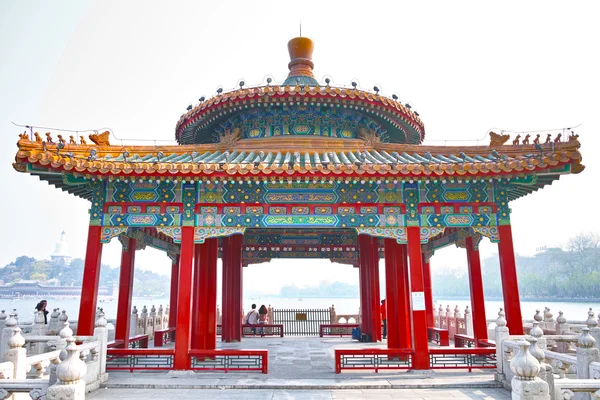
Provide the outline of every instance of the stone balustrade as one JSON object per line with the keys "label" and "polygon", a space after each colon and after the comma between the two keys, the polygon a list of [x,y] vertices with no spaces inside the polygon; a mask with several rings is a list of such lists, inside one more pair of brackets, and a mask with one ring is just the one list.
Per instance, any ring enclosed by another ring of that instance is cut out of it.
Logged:
{"label": "stone balustrade", "polygon": [[65,321],[62,328],[54,338],[52,345],[55,349],[41,354],[28,355],[25,347],[26,339],[23,335],[21,329],[11,321],[3,328],[3,335],[9,328],[12,334],[6,343],[7,349],[4,355],[4,362],[0,364],[0,398],[6,398],[15,393],[28,393],[32,399],[84,399],[86,393],[99,388],[100,384],[106,381],[108,377],[106,370],[106,354],[108,335],[104,313],[100,309],[93,336],[77,338],[84,342],[77,346],[69,323]]}
{"label": "stone balustrade", "polygon": [[473,336],[473,326],[472,315],[469,306],[466,306],[463,317],[458,306],[456,306],[452,310],[449,304],[445,309],[440,303],[439,307],[434,307],[434,327],[437,328],[447,330],[449,338],[453,340],[455,334],[460,334],[469,336]]}
{"label": "stone balustrade", "polygon": [[157,310],[153,304],[149,311],[145,304],[139,313],[137,306],[134,305],[130,316],[130,337],[141,335],[148,335],[149,340],[153,340],[155,331],[165,329],[169,327],[169,307],[164,308],[161,304]]}
{"label": "stone balustrade", "polygon": [[[591,308],[588,314],[587,326],[582,327],[577,335],[566,334],[566,319],[561,312],[555,322],[550,311],[547,307],[543,318],[538,311],[528,335],[511,336],[508,331],[502,308],[496,321],[495,336],[497,356],[497,369],[495,377],[506,388],[511,390],[513,399],[549,400],[554,399],[577,400],[600,399],[600,351],[596,340],[592,333],[597,334],[598,326]],[[555,335],[543,335],[550,329],[543,330],[541,326],[549,327],[553,323]],[[575,343],[574,351],[570,346]]]}

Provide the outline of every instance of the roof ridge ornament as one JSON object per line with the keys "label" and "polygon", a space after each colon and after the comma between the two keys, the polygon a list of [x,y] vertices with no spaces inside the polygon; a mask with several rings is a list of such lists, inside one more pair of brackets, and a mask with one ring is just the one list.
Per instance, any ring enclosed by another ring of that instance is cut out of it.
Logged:
{"label": "roof ridge ornament", "polygon": [[359,130],[359,138],[363,140],[365,142],[365,146],[369,147],[373,147],[377,144],[381,143],[381,138],[375,131],[371,129],[367,131],[364,127]]}
{"label": "roof ridge ornament", "polygon": [[238,140],[240,140],[241,136],[241,131],[239,127],[237,127],[232,130],[230,129],[225,130],[220,136],[219,139],[220,137],[219,143],[224,145],[228,148],[230,149],[234,147]]}
{"label": "roof ridge ornament", "polygon": [[291,60],[288,65],[290,71],[284,85],[292,85],[303,86],[307,84],[310,86],[316,86],[318,83],[315,78],[313,72],[314,64],[312,61],[312,55],[314,47],[314,42],[309,38],[300,36],[292,39],[288,42],[288,50]]}

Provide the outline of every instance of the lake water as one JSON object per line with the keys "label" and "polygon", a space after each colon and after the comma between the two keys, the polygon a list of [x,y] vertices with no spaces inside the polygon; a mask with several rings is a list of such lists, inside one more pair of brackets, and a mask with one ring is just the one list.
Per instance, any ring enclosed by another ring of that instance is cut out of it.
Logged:
{"label": "lake water", "polygon": [[[269,305],[282,309],[297,309],[308,308],[312,309],[327,308],[334,304],[337,314],[358,314],[359,298],[302,298],[256,297],[243,299],[244,310],[248,311],[252,303]],[[546,300],[542,301],[521,301],[522,314],[524,319],[532,319],[536,309],[542,310],[549,306],[556,319],[559,311],[563,311],[567,321],[585,321],[590,306],[597,315],[600,311],[600,301],[578,302],[557,302]],[[0,299],[0,310],[11,311],[16,308],[22,323],[33,321],[33,310],[39,299]],[[71,320],[76,320],[78,316],[80,298],[60,299],[61,300],[48,298],[48,311],[58,307],[64,309]],[[150,311],[151,306],[155,305],[157,309],[161,303],[164,308],[168,302],[168,297],[161,298],[134,298],[133,303],[140,311],[145,304]],[[103,308],[108,319],[115,319],[117,309],[117,298],[110,300],[99,301],[98,306]],[[501,300],[487,300],[485,306],[487,319],[496,319],[499,308],[504,306]],[[442,298],[437,300],[436,309],[441,302],[445,310],[446,306],[450,304],[452,311],[457,304],[462,314],[466,306],[471,304],[468,299],[460,300],[447,300]]]}

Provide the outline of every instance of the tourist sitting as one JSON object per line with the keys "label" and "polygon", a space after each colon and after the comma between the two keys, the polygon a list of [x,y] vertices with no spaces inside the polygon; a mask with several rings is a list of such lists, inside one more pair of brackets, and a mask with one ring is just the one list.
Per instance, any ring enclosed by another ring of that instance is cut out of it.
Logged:
{"label": "tourist sitting", "polygon": [[[256,309],[256,304],[252,304],[251,309],[248,313],[246,318],[247,322],[245,322],[249,325],[257,325],[258,323],[258,313]],[[251,329],[252,334],[256,334],[256,330],[253,326]]]}
{"label": "tourist sitting", "polygon": [[[259,308],[258,315],[258,323],[261,324],[267,324],[268,320],[268,311],[265,305],[264,304]],[[260,327],[260,332],[264,337],[264,328]]]}

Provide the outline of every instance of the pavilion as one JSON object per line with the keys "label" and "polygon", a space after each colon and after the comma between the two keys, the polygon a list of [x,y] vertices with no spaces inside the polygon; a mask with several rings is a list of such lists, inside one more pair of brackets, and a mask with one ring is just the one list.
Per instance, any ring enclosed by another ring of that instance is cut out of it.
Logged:
{"label": "pavilion", "polygon": [[117,237],[123,244],[116,337],[128,341],[135,250],[150,246],[166,251],[172,261],[170,324],[176,327],[174,369],[189,369],[189,349],[214,349],[216,345],[216,258],[223,258],[222,341],[240,341],[242,332],[242,267],[276,258],[322,258],[359,267],[361,328],[374,341],[381,341],[378,261],[384,256],[388,313],[388,348],[413,348],[415,369],[429,369],[427,327],[434,325],[429,260],[436,250],[452,244],[466,249],[470,284],[475,341],[487,338],[482,280],[478,245],[483,236],[498,244],[506,315],[511,334],[523,334],[511,227],[509,203],[556,181],[560,176],[583,171],[577,134],[564,135],[542,141],[517,138],[507,146],[508,136],[491,132],[490,146],[424,146],[425,125],[409,105],[372,91],[332,86],[328,80],[321,84],[313,77],[312,41],[304,36],[289,41],[289,75],[283,83],[246,88],[242,81],[238,89],[218,94],[189,107],[176,124],[175,136],[179,146],[133,146],[110,143],[109,131],[80,138],[21,133],[14,168],[91,202],[88,240],[77,334],[92,334],[97,298],[102,245]]}

